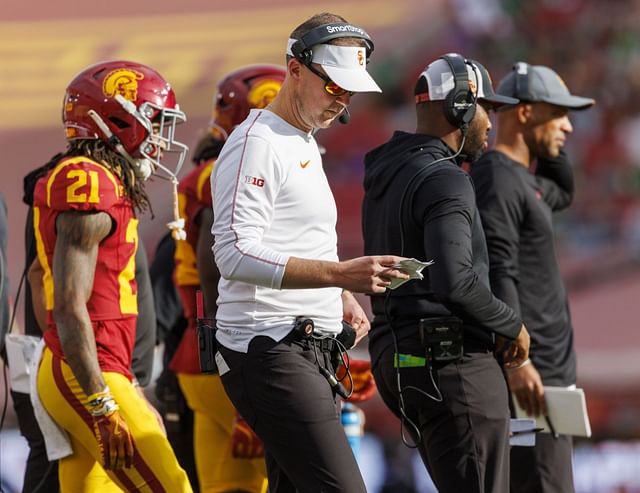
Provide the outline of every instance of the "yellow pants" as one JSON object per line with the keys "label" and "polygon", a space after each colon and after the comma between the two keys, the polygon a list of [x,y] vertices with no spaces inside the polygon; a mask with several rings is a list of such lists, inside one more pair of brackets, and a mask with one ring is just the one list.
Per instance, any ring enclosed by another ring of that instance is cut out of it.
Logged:
{"label": "yellow pants", "polygon": [[252,493],[263,493],[267,492],[266,467],[263,459],[237,459],[232,456],[230,440],[235,411],[224,390],[219,375],[192,374],[178,373],[178,380],[188,405],[194,411],[194,447],[196,465],[201,493],[217,493],[240,490]]}
{"label": "yellow pants", "polygon": [[38,372],[37,383],[40,398],[49,415],[69,434],[74,454],[59,461],[59,479],[62,493],[106,493],[115,492],[188,493],[192,492],[187,476],[180,467],[169,443],[162,431],[155,415],[128,379],[122,375],[110,372],[103,372],[103,377],[120,409],[133,437],[135,452],[133,467],[107,471],[102,468],[99,447],[92,428],[92,418],[84,406],[88,399],[68,365],[45,348]]}

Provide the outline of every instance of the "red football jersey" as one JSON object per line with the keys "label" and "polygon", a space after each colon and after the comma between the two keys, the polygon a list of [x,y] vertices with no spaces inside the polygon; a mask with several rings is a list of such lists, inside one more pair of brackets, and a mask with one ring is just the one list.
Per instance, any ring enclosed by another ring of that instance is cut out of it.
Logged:
{"label": "red football jersey", "polygon": [[[170,369],[176,372],[192,374],[200,373],[196,328],[196,308],[195,293],[200,284],[200,278],[197,270],[196,255],[197,244],[200,232],[200,227],[196,222],[198,214],[206,207],[212,207],[212,199],[210,183],[210,178],[215,161],[215,158],[191,171],[180,183],[178,190],[178,195],[180,214],[185,220],[186,240],[177,240],[175,258],[176,264],[174,276],[182,303],[185,317],[188,322],[188,326],[170,363]],[[202,232],[207,235],[211,232]]]}
{"label": "red football jersey", "polygon": [[199,225],[195,222],[200,211],[206,207],[212,207],[212,199],[210,183],[210,178],[215,160],[212,160],[192,170],[180,183],[178,190],[178,196],[180,216],[185,218],[185,224],[186,240],[177,240],[175,258],[176,263],[175,274],[175,281],[178,286],[198,286],[200,282],[197,270],[196,255],[197,244],[199,236]]}
{"label": "red football jersey", "polygon": [[[103,371],[115,371],[128,375],[135,336],[135,329],[137,310],[137,285],[135,279],[135,253],[138,245],[137,220],[130,200],[125,194],[120,179],[104,166],[86,157],[75,157],[64,159],[37,183],[34,196],[34,226],[38,257],[44,271],[44,289],[51,330],[45,332],[45,340],[55,354],[64,357],[51,313],[54,307],[54,288],[52,270],[53,254],[57,236],[55,224],[58,214],[65,211],[103,211],[111,216],[114,230],[99,245],[92,293],[87,303],[87,309],[94,326],[99,362]],[[105,330],[103,321],[119,320],[118,329]]]}

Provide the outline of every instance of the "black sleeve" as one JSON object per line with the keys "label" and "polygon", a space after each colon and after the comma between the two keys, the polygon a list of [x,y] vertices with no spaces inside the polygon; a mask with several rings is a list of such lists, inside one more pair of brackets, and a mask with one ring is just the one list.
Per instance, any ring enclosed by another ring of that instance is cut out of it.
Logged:
{"label": "black sleeve", "polygon": [[132,361],[132,371],[142,388],[148,385],[152,374],[154,351],[156,340],[156,319],[154,303],[149,273],[147,256],[144,247],[140,241],[135,258],[135,276],[138,288],[137,298],[138,308],[138,315],[136,327],[136,337]]}
{"label": "black sleeve", "polygon": [[518,335],[522,323],[513,310],[494,296],[488,286],[481,282],[473,267],[473,250],[472,225],[476,212],[474,191],[469,178],[462,170],[447,168],[432,174],[420,185],[414,204],[420,203],[424,228],[424,242],[427,258],[435,260],[429,271],[431,287],[436,296],[453,313],[485,329],[513,339]]}
{"label": "black sleeve", "polygon": [[520,195],[521,188],[516,177],[510,169],[486,163],[473,168],[472,175],[476,193],[476,201],[481,217],[489,255],[491,288],[495,295],[520,314],[521,310],[517,287],[519,280],[520,226],[523,219],[523,201]]}
{"label": "black sleeve", "polygon": [[536,179],[541,189],[543,198],[553,211],[558,211],[567,208],[571,203],[573,199],[574,189],[574,179],[572,167],[564,150],[561,150],[559,156],[555,158],[543,159],[539,159],[536,168]]}

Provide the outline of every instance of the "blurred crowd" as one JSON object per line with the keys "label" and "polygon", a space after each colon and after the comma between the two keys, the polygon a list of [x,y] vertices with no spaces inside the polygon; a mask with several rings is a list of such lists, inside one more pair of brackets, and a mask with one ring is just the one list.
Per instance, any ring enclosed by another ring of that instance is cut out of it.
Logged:
{"label": "blurred crowd", "polygon": [[486,65],[496,83],[518,61],[549,66],[555,69],[575,93],[595,98],[598,103],[590,112],[571,114],[574,132],[566,147],[576,167],[577,192],[573,206],[559,216],[557,231],[559,253],[568,284],[573,289],[584,287],[606,275],[613,276],[636,269],[640,258],[640,102],[637,95],[640,90],[640,0],[544,0],[536,2],[513,0],[454,0],[443,4],[444,14],[421,18],[423,35],[395,50],[389,42],[382,43],[371,67],[385,94],[354,98],[351,123],[345,128],[333,128],[319,136],[329,151],[325,159],[333,181],[343,223],[341,229],[344,255],[353,255],[361,250],[359,216],[362,156],[369,150],[385,141],[394,129],[413,130],[415,123],[411,96],[414,83],[424,64],[444,51],[457,51]]}

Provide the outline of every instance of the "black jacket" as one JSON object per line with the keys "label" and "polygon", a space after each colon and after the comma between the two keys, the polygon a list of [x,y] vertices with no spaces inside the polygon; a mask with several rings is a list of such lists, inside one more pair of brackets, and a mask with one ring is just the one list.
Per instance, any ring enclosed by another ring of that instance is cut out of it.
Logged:
{"label": "black jacket", "polygon": [[521,321],[514,311],[492,294],[489,287],[489,265],[484,234],[475,202],[475,194],[470,177],[450,157],[454,152],[440,139],[425,135],[396,132],[388,142],[365,156],[365,195],[363,205],[363,226],[365,255],[393,254],[435,261],[434,265],[423,270],[424,280],[409,282],[389,293],[389,300],[385,302],[386,294],[371,296],[374,318],[370,335],[372,358],[392,341],[385,309],[391,318],[394,330],[399,339],[416,335],[417,319],[452,314],[463,320],[465,346],[492,349],[495,333],[514,339],[519,333]]}
{"label": "black jacket", "polygon": [[528,169],[499,151],[489,151],[473,166],[471,172],[477,191],[477,201],[485,231],[489,252],[491,285],[495,294],[522,316],[531,336],[530,356],[546,385],[572,386],[576,380],[576,362],[573,344],[573,333],[567,297],[556,257],[552,218],[552,212],[568,207],[573,197],[573,176],[570,164],[564,154],[553,160],[539,161],[535,176]]}

